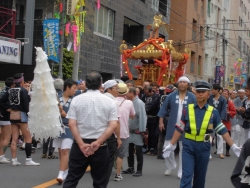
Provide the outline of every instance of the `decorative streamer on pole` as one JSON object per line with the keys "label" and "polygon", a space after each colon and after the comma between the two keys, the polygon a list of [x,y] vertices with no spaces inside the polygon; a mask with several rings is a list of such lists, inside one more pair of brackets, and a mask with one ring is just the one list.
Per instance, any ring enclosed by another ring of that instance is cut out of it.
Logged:
{"label": "decorative streamer on pole", "polygon": [[77,38],[78,26],[77,25],[73,25],[71,29],[72,29],[74,40],[74,52],[78,51],[77,50],[77,43],[78,39]]}
{"label": "decorative streamer on pole", "polygon": [[70,32],[70,23],[67,23],[65,27],[65,36],[68,36]]}
{"label": "decorative streamer on pole", "polygon": [[100,0],[97,0],[97,8],[100,9]]}

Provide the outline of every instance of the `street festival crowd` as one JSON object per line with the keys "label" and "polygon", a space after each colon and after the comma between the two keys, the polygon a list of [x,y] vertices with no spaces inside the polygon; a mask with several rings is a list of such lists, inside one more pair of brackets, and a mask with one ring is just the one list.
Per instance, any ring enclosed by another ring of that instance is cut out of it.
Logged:
{"label": "street festival crowd", "polygon": [[[76,187],[86,170],[90,165],[94,188],[106,188],[111,178],[115,181],[122,181],[125,173],[135,177],[139,177],[143,175],[144,154],[153,156],[160,160],[165,160],[166,170],[164,174],[169,177],[173,169],[177,168],[176,158],[180,158],[177,176],[180,180],[180,187],[187,188],[191,187],[200,188],[205,187],[205,181],[208,163],[211,158],[211,146],[215,147],[218,158],[223,159],[235,153],[239,158],[232,173],[231,180],[235,187],[249,187],[250,163],[250,107],[250,83],[243,89],[230,91],[216,84],[212,85],[204,81],[197,81],[193,83],[185,76],[181,76],[176,84],[159,87],[155,82],[144,81],[142,86],[135,86],[134,80],[128,80],[124,83],[120,80],[109,80],[103,83],[101,75],[97,72],[88,73],[85,80],[61,79],[54,77],[54,86],[57,93],[58,103],[58,109],[61,115],[64,131],[58,139],[50,138],[44,141],[30,134],[28,127],[28,116],[30,99],[32,95],[32,82],[25,82],[23,73],[18,73],[6,79],[5,86],[0,93],[0,164],[17,166],[22,165],[17,156],[17,148],[24,150],[26,155],[25,166],[39,166],[40,164],[32,160],[32,155],[38,147],[44,151],[41,157],[45,159],[56,159],[60,160],[59,172],[56,179],[66,188]],[[11,151],[11,160],[4,154],[9,146]],[[128,169],[122,169],[123,159],[127,163]],[[116,174],[113,178],[111,173],[115,168]],[[53,153],[58,150],[59,156]]]}

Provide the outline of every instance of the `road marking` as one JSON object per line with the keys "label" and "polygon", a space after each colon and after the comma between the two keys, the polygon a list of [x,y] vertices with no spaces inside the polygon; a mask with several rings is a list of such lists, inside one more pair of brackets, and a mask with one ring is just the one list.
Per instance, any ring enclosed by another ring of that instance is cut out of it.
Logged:
{"label": "road marking", "polygon": [[[56,181],[58,180],[54,179],[52,180],[47,182],[34,187],[32,188],[46,188],[59,183]],[[88,168],[87,167],[86,172],[91,171],[89,170],[91,169],[89,165]]]}
{"label": "road marking", "polygon": [[58,183],[56,179],[52,180],[47,182],[34,187],[32,188],[46,188],[55,184],[59,184]]}

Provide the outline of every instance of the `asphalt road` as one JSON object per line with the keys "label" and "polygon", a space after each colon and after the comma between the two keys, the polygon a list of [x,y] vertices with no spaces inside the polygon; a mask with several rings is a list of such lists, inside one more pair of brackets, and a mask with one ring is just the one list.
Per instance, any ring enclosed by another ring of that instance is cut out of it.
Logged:
{"label": "asphalt road", "polygon": [[[58,159],[41,159],[42,151],[43,150],[39,149],[31,156],[35,162],[40,162],[42,166],[37,166],[25,167],[25,151],[18,151],[18,160],[23,165],[15,167],[10,164],[0,164],[0,188],[29,188],[33,187],[40,188],[44,187],[55,188],[59,188],[63,186],[54,183],[58,173],[59,161]],[[177,170],[173,170],[170,176],[164,176],[165,168],[164,160],[157,160],[156,157],[144,155],[144,159],[143,176],[139,177],[134,177],[131,175],[123,175],[123,180],[119,182],[112,181],[115,174],[115,168],[110,179],[109,188],[152,188],[178,188],[180,181],[177,177]],[[238,158],[231,152],[231,157],[225,157],[225,159],[219,159],[217,155],[212,154],[213,157],[210,161],[207,174],[206,183],[206,188],[233,188],[230,180],[230,176]],[[89,172],[87,172],[78,184],[78,188],[92,188],[92,180]],[[127,161],[124,161],[123,168],[127,169]],[[10,158],[10,149],[8,149],[6,156]],[[212,148],[211,153],[216,149]],[[41,185],[45,183],[48,185]]]}

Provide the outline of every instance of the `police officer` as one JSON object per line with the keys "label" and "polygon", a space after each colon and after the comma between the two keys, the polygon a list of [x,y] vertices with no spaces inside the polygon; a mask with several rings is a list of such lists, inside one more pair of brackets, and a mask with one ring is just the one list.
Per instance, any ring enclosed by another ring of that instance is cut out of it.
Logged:
{"label": "police officer", "polygon": [[[176,144],[180,137],[182,133],[185,133],[183,142],[182,167],[182,176],[180,186],[180,188],[201,188],[205,187],[205,180],[210,153],[210,134],[214,130],[221,135],[231,148],[236,155],[239,156],[241,149],[235,145],[231,139],[224,124],[221,121],[220,116],[217,110],[207,104],[207,99],[209,98],[210,92],[212,85],[204,81],[198,81],[193,84],[196,90],[196,101],[194,104],[190,104],[183,109],[183,114],[180,122],[177,122],[175,131],[171,141],[169,145],[167,145],[163,151],[163,157],[165,158],[169,157],[171,151],[175,150]],[[192,179],[193,177],[193,187],[192,184]]]}

